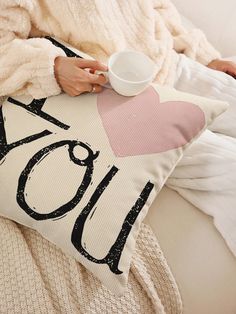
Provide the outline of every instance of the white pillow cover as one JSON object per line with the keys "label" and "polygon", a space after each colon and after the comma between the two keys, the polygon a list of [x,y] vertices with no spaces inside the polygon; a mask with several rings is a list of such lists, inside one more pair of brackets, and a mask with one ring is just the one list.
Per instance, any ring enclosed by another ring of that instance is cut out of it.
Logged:
{"label": "white pillow cover", "polygon": [[6,217],[36,230],[43,236],[58,246],[65,252],[73,256],[97,277],[106,286],[116,294],[121,295],[126,287],[132,255],[140,226],[152,202],[190,143],[199,136],[209,123],[227,108],[227,104],[180,92],[173,89],[152,85],[141,94],[134,97],[124,97],[107,88],[100,94],[85,94],[75,98],[63,94],[45,99],[37,100],[26,97],[8,98],[0,108],[0,214]]}

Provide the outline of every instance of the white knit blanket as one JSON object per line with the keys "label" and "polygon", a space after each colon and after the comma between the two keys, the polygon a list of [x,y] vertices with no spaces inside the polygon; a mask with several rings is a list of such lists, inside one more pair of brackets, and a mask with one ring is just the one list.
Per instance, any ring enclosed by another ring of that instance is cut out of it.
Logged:
{"label": "white knit blanket", "polygon": [[8,314],[20,313],[49,314],[79,314],[121,313],[138,314],[168,313],[177,314],[182,313],[182,307],[180,295],[177,286],[156,239],[150,227],[144,224],[142,225],[138,239],[129,277],[128,289],[125,295],[121,297],[117,297],[100,284],[100,282],[79,263],[74,258],[67,256],[53,244],[48,241],[35,231],[4,218],[0,218],[0,246],[1,250],[0,261],[0,313]]}

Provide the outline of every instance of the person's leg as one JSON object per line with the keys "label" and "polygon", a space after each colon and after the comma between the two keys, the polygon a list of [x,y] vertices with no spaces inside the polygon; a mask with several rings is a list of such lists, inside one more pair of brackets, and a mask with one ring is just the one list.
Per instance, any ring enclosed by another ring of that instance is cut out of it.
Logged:
{"label": "person's leg", "polygon": [[236,191],[236,80],[225,74],[217,71],[212,70],[200,64],[189,59],[181,54],[176,77],[175,88],[182,91],[188,92],[215,99],[229,102],[230,106],[228,110],[215,120],[210,129],[217,133],[207,130],[189,147],[166,183],[166,185],[175,190],[191,203],[207,214],[211,215],[214,219],[215,225],[226,241],[232,251],[236,256],[236,233],[235,229],[236,217],[236,201],[235,197]]}
{"label": "person's leg", "polygon": [[188,58],[184,55],[180,55],[179,62],[176,75],[176,79],[174,87],[178,90],[191,93],[202,96],[228,102],[230,105],[229,109],[215,120],[209,129],[215,132],[221,133],[225,135],[232,136],[236,138],[236,80],[230,76],[222,72],[216,71],[208,68],[204,66],[199,63]]}

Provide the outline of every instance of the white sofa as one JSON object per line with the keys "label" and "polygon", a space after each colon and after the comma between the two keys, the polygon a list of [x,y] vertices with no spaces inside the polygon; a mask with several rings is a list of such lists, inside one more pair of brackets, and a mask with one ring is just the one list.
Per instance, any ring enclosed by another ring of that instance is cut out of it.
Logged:
{"label": "white sofa", "polygon": [[206,215],[186,201],[174,191],[164,187],[152,205],[145,220],[152,228],[158,239],[165,256],[179,287],[183,302],[184,310],[184,314],[236,314],[236,259],[228,248],[225,242],[213,224],[212,218]]}
{"label": "white sofa", "polygon": [[192,0],[171,0],[175,5],[180,13],[186,17],[196,26],[201,29],[206,33],[208,38],[213,44],[222,54],[222,56],[227,57],[236,55],[236,0],[200,0],[196,1]]}

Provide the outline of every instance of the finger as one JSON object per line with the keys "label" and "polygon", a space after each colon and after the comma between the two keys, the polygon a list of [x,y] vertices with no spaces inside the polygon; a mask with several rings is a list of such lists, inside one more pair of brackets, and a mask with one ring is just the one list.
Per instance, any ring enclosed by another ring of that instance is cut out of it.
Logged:
{"label": "finger", "polygon": [[108,70],[107,66],[96,60],[80,59],[76,59],[76,65],[81,68],[83,69],[86,68],[94,69],[95,70],[106,71]]}
{"label": "finger", "polygon": [[229,74],[233,76],[236,75],[236,64],[233,62],[229,62],[227,68],[228,75]]}
{"label": "finger", "polygon": [[98,93],[102,91],[102,86],[98,85],[85,84],[81,85],[80,83],[80,86],[76,88],[78,89],[72,88],[68,88],[64,90],[65,93],[72,97],[74,97],[78,96],[83,93],[88,92]]}
{"label": "finger", "polygon": [[94,84],[93,87],[92,91],[93,93],[97,93],[101,92],[103,88],[101,87],[103,86]]}
{"label": "finger", "polygon": [[229,72],[231,73],[229,74],[235,77],[236,75],[236,66],[235,66],[231,68]]}
{"label": "finger", "polygon": [[231,76],[235,78],[236,76],[236,67],[234,68],[235,67],[231,67],[227,69],[226,73]]}
{"label": "finger", "polygon": [[235,79],[236,79],[236,72],[233,73],[233,72],[226,71],[226,75],[227,74],[231,76]]}
{"label": "finger", "polygon": [[102,74],[94,74],[88,73],[87,78],[87,82],[89,82],[91,84],[103,85],[107,83],[107,78]]}
{"label": "finger", "polygon": [[98,93],[102,91],[102,87],[101,85],[93,84],[94,85],[90,84],[83,84],[83,86],[84,87],[80,88],[80,92],[83,93],[83,92]]}
{"label": "finger", "polygon": [[80,69],[78,69],[77,78],[78,82],[88,83],[93,84],[103,85],[107,83],[107,78],[102,74],[93,74],[88,71]]}
{"label": "finger", "polygon": [[74,84],[72,88],[72,85],[71,87],[67,87],[64,91],[71,96],[77,96],[85,92],[89,92],[91,91],[93,87],[92,84],[87,83],[83,83],[79,82],[81,83]]}
{"label": "finger", "polygon": [[74,97],[78,96],[82,93],[77,91],[78,90],[72,89],[65,89],[64,92],[70,96],[73,97]]}
{"label": "finger", "polygon": [[96,84],[103,85],[107,83],[107,79],[104,74],[91,73],[91,71],[95,71],[93,72],[97,71],[93,69],[84,68],[86,69],[78,68],[75,74],[75,79],[79,82],[94,84]]}
{"label": "finger", "polygon": [[93,85],[89,83],[80,83],[78,84],[77,84],[76,88],[75,88],[77,92],[82,93],[87,92],[91,92],[93,88]]}

